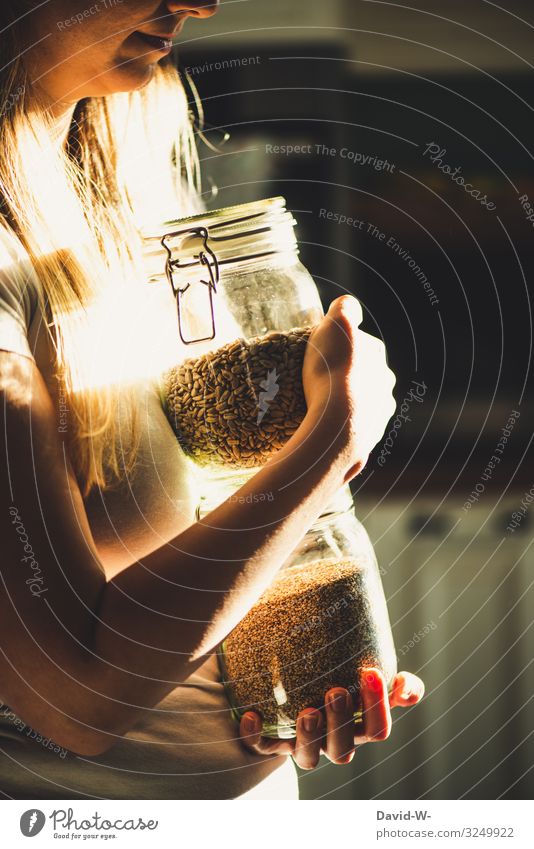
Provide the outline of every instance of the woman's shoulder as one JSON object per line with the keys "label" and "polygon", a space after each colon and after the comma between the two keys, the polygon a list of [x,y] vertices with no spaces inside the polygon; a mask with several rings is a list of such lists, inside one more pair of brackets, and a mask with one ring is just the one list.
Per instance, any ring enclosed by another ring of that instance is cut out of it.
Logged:
{"label": "woman's shoulder", "polygon": [[19,239],[0,215],[0,308],[16,314],[28,327],[37,306],[38,283],[34,269],[27,252]]}
{"label": "woman's shoulder", "polygon": [[39,308],[38,284],[35,272],[28,255],[20,241],[0,217],[0,350],[11,352],[33,359],[34,355],[30,343],[30,328]]}

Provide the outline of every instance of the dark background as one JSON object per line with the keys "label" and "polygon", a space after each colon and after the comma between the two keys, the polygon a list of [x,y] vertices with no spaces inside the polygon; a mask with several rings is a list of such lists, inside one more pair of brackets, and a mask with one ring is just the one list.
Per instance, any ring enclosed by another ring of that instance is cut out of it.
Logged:
{"label": "dark background", "polygon": [[[177,55],[180,68],[189,68],[206,110],[205,136],[217,149],[201,144],[205,200],[211,209],[281,193],[297,217],[302,259],[317,280],[325,304],[342,292],[354,293],[364,305],[365,328],[384,339],[397,380],[397,401],[402,402],[414,380],[426,383],[425,397],[401,428],[386,464],[378,465],[379,446],[354,488],[358,513],[371,534],[380,559],[400,663],[425,678],[428,694],[420,707],[398,717],[392,737],[385,744],[365,747],[350,768],[325,765],[301,778],[303,798],[528,798],[532,793],[532,670],[532,524],[528,509],[514,533],[505,530],[534,481],[530,450],[533,412],[529,383],[532,340],[531,282],[534,270],[534,230],[518,200],[525,193],[534,206],[534,73],[534,11],[529,3],[512,2],[501,9],[487,2],[410,2],[410,8],[386,2],[295,0],[252,0],[236,4],[223,2],[219,16],[188,29]],[[431,141],[446,149],[442,159],[497,206],[490,212],[444,174],[423,153]],[[492,455],[513,410],[520,413],[500,462],[471,508],[462,509]],[[385,243],[391,236],[424,272],[439,302],[433,305],[413,269]],[[390,162],[392,169],[379,171],[340,156],[342,148]],[[326,220],[321,209],[363,220],[362,230]],[[312,152],[289,155],[268,153],[268,145],[312,145]],[[432,621],[437,626],[416,641],[412,637]],[[382,242],[368,231],[373,227],[386,234]]]}

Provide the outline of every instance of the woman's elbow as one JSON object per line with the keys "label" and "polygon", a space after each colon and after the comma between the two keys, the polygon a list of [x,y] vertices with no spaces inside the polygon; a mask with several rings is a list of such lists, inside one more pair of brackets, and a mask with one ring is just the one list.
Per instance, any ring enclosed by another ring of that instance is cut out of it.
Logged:
{"label": "woman's elbow", "polygon": [[95,757],[105,754],[121,741],[127,731],[116,726],[114,722],[107,719],[105,723],[99,718],[92,718],[88,717],[82,722],[70,721],[65,724],[61,723],[49,736],[55,743],[73,754],[83,757]]}
{"label": "woman's elbow", "polygon": [[96,733],[92,734],[78,733],[63,734],[59,733],[54,741],[58,745],[75,755],[88,758],[95,757],[105,754],[122,740],[124,735],[108,733]]}

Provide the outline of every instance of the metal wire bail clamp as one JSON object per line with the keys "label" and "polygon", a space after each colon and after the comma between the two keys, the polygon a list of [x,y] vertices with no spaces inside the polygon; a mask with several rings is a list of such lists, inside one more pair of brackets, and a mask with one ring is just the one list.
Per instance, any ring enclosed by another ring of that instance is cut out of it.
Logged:
{"label": "metal wire bail clamp", "polygon": [[[177,303],[177,314],[180,339],[186,345],[214,339],[216,334],[215,312],[214,308],[213,293],[217,294],[217,285],[220,279],[219,263],[215,253],[208,244],[209,232],[205,226],[175,231],[165,234],[161,240],[161,244],[167,253],[166,268],[166,274]],[[180,265],[180,259],[172,259],[172,248],[167,244],[167,240],[182,235],[197,235],[202,241],[202,247],[196,257],[201,265],[207,268],[209,279],[199,281],[208,287],[212,331],[211,335],[194,339],[185,339],[182,324],[182,306],[181,301],[183,296],[191,286],[189,282],[183,287],[175,285],[174,276],[175,271],[182,271],[186,266]]]}

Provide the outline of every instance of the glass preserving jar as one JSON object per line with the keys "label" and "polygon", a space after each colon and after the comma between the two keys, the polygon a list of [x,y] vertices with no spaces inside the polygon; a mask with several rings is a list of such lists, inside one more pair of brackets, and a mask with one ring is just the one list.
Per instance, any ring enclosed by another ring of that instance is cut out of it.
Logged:
{"label": "glass preserving jar", "polygon": [[145,235],[145,256],[149,280],[158,283],[165,279],[170,283],[176,301],[178,346],[177,364],[162,377],[162,398],[167,415],[185,452],[197,465],[222,479],[258,469],[295,431],[306,412],[301,377],[305,345],[312,328],[324,314],[314,279],[300,262],[294,230],[296,222],[280,197],[220,210],[166,224],[157,235]]}
{"label": "glass preserving jar", "polygon": [[[150,281],[170,284],[177,305],[177,363],[162,377],[162,402],[179,442],[193,462],[201,495],[196,518],[201,518],[238,490],[296,430],[305,413],[301,373],[305,346],[311,330],[324,315],[315,282],[299,260],[293,216],[286,210],[284,198],[273,198],[165,224],[160,233],[147,235],[145,253]],[[332,686],[346,686],[354,696],[355,722],[361,721],[357,670],[367,664],[381,668],[390,687],[395,674],[396,660],[385,600],[372,545],[355,514],[349,486],[341,490],[280,571],[272,586],[222,644],[218,658],[235,718],[251,707],[262,713],[266,736],[293,737],[297,713],[303,706],[322,706],[325,692]]]}
{"label": "glass preserving jar", "polygon": [[238,720],[246,710],[254,710],[263,717],[263,735],[271,737],[290,738],[295,736],[297,714],[305,707],[322,708],[326,691],[335,686],[347,687],[353,698],[355,725],[363,722],[359,693],[358,669],[370,666],[382,670],[389,690],[396,673],[396,656],[384,593],[373,548],[366,531],[356,517],[349,487],[344,487],[331,507],[312,527],[264,594],[222,644],[219,650],[220,669],[234,717]]}

